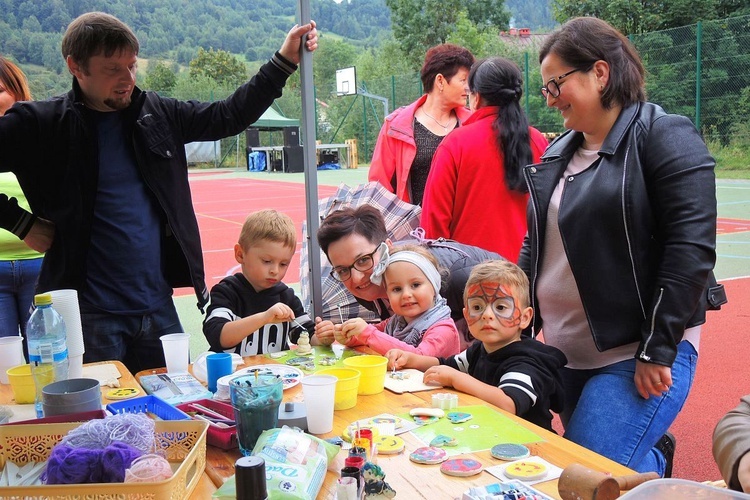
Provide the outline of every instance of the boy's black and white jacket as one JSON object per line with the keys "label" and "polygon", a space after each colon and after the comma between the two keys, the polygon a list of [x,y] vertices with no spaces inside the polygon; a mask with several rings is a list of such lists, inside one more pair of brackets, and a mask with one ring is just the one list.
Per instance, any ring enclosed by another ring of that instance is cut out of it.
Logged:
{"label": "boy's black and white jacket", "polygon": [[[289,349],[289,341],[296,343],[303,329],[289,322],[267,324],[243,339],[241,343],[229,348],[223,348],[220,343],[221,330],[226,323],[266,311],[275,304],[280,302],[289,306],[297,317],[305,315],[301,301],[288,286],[280,282],[268,289],[257,292],[241,273],[226,277],[212,288],[210,295],[210,303],[203,325],[203,331],[212,352],[234,352],[244,356],[248,356]],[[302,323],[305,329],[312,335],[315,324],[307,317]]]}
{"label": "boy's black and white jacket", "polygon": [[450,358],[439,358],[440,364],[450,366],[483,382],[500,388],[514,401],[517,415],[546,429],[551,430],[552,411],[559,412],[563,409],[563,388],[559,370],[566,365],[567,360],[564,354],[558,349],[525,336],[520,341],[514,342],[492,353],[488,353],[481,342],[476,341],[466,350]]}

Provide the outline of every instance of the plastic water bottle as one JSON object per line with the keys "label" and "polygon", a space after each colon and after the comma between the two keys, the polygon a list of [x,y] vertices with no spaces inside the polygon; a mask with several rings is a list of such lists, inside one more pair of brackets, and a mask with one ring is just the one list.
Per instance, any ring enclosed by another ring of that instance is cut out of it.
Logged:
{"label": "plastic water bottle", "polygon": [[36,393],[35,401],[37,417],[41,418],[43,414],[42,401],[42,389],[51,382],[68,379],[68,353],[66,341],[66,331],[63,318],[52,306],[52,298],[50,293],[35,295],[34,302],[36,308],[31,315],[27,325],[26,334],[30,364],[35,383]]}

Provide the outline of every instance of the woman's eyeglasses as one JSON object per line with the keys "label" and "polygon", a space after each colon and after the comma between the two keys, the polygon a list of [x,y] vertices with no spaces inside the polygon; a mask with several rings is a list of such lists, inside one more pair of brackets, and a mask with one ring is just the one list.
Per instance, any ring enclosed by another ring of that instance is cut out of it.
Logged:
{"label": "woman's eyeglasses", "polygon": [[333,268],[330,273],[331,276],[338,281],[344,282],[351,278],[351,268],[358,270],[356,271],[364,272],[368,271],[374,267],[374,256],[380,248],[380,246],[370,253],[363,255],[356,259],[352,265],[348,266],[341,266]]}
{"label": "woman's eyeglasses", "polygon": [[541,92],[542,96],[546,99],[548,95],[554,98],[559,97],[560,93],[560,86],[565,82],[558,82],[562,79],[580,70],[581,69],[574,69],[557,77],[551,79],[541,88]]}

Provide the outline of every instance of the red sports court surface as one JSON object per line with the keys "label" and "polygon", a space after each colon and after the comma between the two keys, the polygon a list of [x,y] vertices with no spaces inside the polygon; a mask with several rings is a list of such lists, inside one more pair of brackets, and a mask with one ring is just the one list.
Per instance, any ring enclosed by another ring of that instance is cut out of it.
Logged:
{"label": "red sports court surface", "polygon": [[[749,328],[750,280],[747,262],[750,257],[750,220],[742,218],[750,201],[745,201],[746,184],[730,185],[718,191],[720,215],[717,233],[725,243],[728,237],[736,240],[728,254],[718,256],[731,264],[732,271],[724,270],[722,276],[736,276],[722,281],[726,287],[730,302],[720,312],[710,312],[702,333],[699,362],[692,391],[682,411],[671,430],[678,437],[673,477],[700,481],[721,479],[711,453],[711,435],[716,422],[730,409],[738,404],[740,396],[750,393],[750,347]],[[217,174],[211,172],[190,173],[194,206],[201,231],[207,282],[209,289],[223,277],[237,271],[238,266],[233,256],[233,247],[237,240],[241,226],[248,213],[265,208],[275,208],[291,216],[298,231],[298,250],[284,281],[289,284],[298,282],[302,222],[306,220],[304,183],[234,177],[230,178],[208,178]],[[332,195],[337,189],[333,186],[320,185],[318,199]],[[736,198],[722,203],[722,195],[729,189]],[[178,289],[176,295],[193,295],[192,289]]]}
{"label": "red sports court surface", "polygon": [[[200,230],[203,249],[206,280],[209,289],[227,275],[238,272],[239,266],[234,258],[233,248],[238,239],[241,227],[248,214],[254,211],[267,208],[275,209],[287,214],[294,220],[297,231],[297,250],[284,280],[286,284],[299,282],[299,255],[302,245],[301,234],[302,224],[306,219],[305,185],[299,183],[257,180],[244,178],[232,178],[230,179],[203,179],[191,183],[193,202]],[[331,186],[319,186],[320,199],[332,195],[337,189]],[[184,288],[175,291],[175,296],[190,295],[194,293],[192,289]],[[191,181],[196,175],[200,177],[202,173],[190,174]]]}

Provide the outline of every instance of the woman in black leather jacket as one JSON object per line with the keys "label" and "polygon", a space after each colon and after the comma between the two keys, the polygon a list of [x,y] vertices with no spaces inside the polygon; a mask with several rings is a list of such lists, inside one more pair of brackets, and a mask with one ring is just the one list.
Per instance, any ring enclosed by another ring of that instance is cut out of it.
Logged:
{"label": "woman in black leather jacket", "polygon": [[670,475],[674,440],[667,432],[687,398],[694,376],[701,325],[705,320],[705,289],[715,261],[716,211],[714,161],[692,123],[685,117],[666,114],[660,107],[645,101],[643,65],[629,41],[606,22],[593,18],[573,18],[546,40],[539,54],[547,105],[559,110],[568,131],[550,145],[539,164],[524,168],[530,192],[528,215],[529,232],[519,261],[530,277],[535,315],[534,331],[543,333],[546,342],[562,350],[570,361],[562,373],[566,390],[565,412],[561,415],[567,438],[634,469]]}

